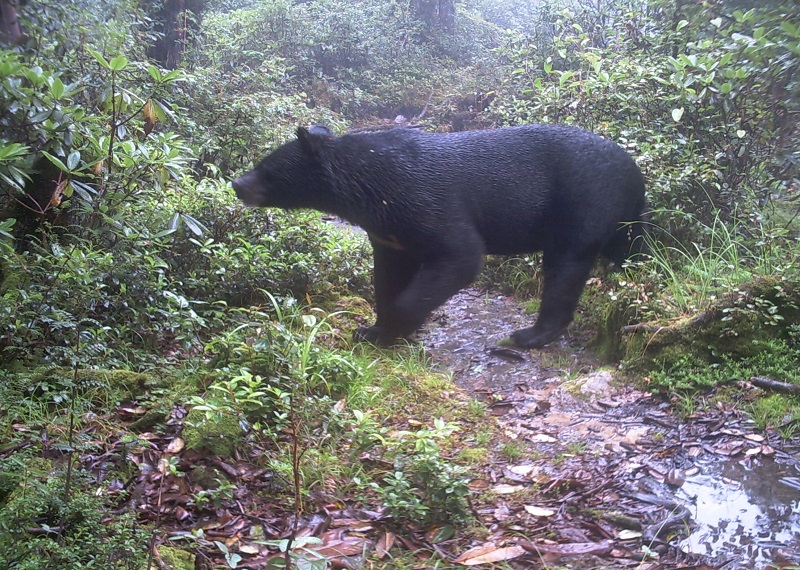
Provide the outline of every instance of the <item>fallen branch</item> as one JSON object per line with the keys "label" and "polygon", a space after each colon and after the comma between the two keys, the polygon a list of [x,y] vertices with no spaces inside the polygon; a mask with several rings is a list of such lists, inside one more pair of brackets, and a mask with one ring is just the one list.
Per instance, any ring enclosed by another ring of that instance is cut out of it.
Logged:
{"label": "fallen branch", "polygon": [[758,377],[751,377],[750,382],[756,386],[763,389],[785,394],[800,395],[800,385],[780,381],[768,378]]}
{"label": "fallen branch", "polygon": [[666,330],[672,332],[692,327],[700,326],[712,320],[716,316],[717,312],[712,309],[703,312],[693,317],[689,320],[684,320],[671,325],[655,325],[647,323],[639,323],[622,327],[622,332],[627,333],[633,333],[642,332],[656,334]]}

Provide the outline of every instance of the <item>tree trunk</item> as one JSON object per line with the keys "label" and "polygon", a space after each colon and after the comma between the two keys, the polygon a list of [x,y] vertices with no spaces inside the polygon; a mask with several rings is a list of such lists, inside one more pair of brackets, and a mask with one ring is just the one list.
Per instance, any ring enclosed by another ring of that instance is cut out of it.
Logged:
{"label": "tree trunk", "polygon": [[436,27],[440,27],[448,31],[452,31],[455,26],[455,7],[454,0],[410,0],[410,4],[414,15],[430,29]]}
{"label": "tree trunk", "polygon": [[205,0],[150,0],[151,9],[147,11],[155,23],[155,31],[159,32],[160,37],[149,51],[149,56],[156,60],[161,66],[167,69],[175,69],[180,65],[183,54],[190,40],[191,32],[196,29],[205,8]]}
{"label": "tree trunk", "polygon": [[11,44],[15,44],[21,39],[22,35],[18,20],[17,0],[0,0],[0,23],[2,23],[2,29],[0,29],[0,42]]}

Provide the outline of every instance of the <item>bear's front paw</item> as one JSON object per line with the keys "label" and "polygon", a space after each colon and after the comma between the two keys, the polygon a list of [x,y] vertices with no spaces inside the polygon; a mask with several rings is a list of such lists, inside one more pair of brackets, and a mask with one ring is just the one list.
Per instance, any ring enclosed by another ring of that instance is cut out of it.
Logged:
{"label": "bear's front paw", "polygon": [[385,330],[381,327],[376,325],[369,327],[359,327],[354,333],[353,337],[355,342],[367,342],[377,346],[386,347],[391,345],[395,339],[395,337],[387,334]]}

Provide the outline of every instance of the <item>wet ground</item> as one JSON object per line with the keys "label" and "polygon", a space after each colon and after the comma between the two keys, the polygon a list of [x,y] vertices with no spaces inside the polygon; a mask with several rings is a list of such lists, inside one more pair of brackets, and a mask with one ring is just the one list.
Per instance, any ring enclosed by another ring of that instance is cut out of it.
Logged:
{"label": "wet ground", "polygon": [[[421,339],[439,368],[453,373],[454,381],[483,400],[497,417],[509,440],[526,450],[475,483],[474,488],[492,490],[498,497],[495,507],[480,511],[485,523],[503,543],[505,530],[523,534],[526,552],[536,552],[545,563],[575,568],[633,567],[754,569],[800,565],[800,443],[757,432],[736,405],[717,405],[681,420],[663,398],[632,388],[615,368],[603,367],[582,348],[588,340],[574,325],[563,338],[542,350],[518,351],[496,346],[514,330],[534,322],[511,297],[466,289],[437,312]],[[531,489],[543,495],[546,516],[515,499],[515,494]]]}

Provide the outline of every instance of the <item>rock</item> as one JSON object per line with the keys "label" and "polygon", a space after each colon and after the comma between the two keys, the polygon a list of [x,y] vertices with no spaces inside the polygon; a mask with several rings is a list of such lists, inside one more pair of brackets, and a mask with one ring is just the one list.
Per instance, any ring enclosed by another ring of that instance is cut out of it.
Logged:
{"label": "rock", "polygon": [[613,375],[608,371],[598,371],[577,381],[580,385],[580,391],[583,395],[595,397],[607,397],[614,394],[616,390],[611,384],[613,380]]}

